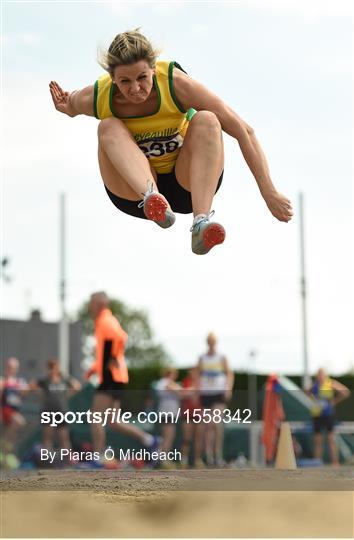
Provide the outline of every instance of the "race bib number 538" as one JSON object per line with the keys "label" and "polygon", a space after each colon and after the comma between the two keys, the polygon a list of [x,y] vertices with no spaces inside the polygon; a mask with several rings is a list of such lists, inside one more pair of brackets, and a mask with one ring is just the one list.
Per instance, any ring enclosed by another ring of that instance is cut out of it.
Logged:
{"label": "race bib number 538", "polygon": [[150,139],[138,142],[139,148],[143,151],[147,158],[154,157],[160,157],[166,154],[172,153],[182,146],[183,140],[182,136],[178,134],[170,138],[155,140],[157,139]]}

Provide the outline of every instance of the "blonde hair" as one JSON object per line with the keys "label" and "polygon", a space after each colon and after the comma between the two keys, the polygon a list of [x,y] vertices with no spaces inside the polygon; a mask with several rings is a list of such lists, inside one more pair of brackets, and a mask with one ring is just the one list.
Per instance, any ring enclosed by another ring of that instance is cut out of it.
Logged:
{"label": "blonde hair", "polygon": [[140,28],[136,28],[136,29],[118,34],[113,40],[107,51],[100,51],[98,62],[103,68],[111,74],[117,66],[133,64],[142,60],[145,60],[151,68],[155,67],[157,57],[161,52],[155,49],[149,40],[140,32]]}

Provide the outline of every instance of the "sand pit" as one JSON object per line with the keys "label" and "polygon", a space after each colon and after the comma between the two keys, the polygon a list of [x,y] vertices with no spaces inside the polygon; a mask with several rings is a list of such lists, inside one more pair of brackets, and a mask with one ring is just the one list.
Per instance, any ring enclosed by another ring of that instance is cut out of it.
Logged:
{"label": "sand pit", "polygon": [[[9,475],[2,480],[2,511],[3,521],[2,536],[13,537],[244,537],[353,537],[353,493],[348,469],[277,471],[267,469],[263,470],[221,471],[124,472],[118,471],[37,471],[31,474]],[[322,490],[330,484],[331,489]]]}

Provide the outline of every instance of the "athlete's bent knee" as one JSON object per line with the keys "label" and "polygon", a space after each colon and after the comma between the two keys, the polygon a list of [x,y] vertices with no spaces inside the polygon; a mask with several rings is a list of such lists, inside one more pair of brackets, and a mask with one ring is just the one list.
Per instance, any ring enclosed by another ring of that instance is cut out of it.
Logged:
{"label": "athlete's bent knee", "polygon": [[122,132],[126,132],[126,128],[122,121],[116,118],[111,117],[101,120],[98,126],[98,137],[100,140],[110,135],[114,132],[115,136],[117,136],[117,131],[121,130]]}
{"label": "athlete's bent knee", "polygon": [[215,113],[206,110],[202,110],[197,112],[192,119],[191,125],[197,127],[197,125],[206,128],[212,129],[221,130],[221,125]]}

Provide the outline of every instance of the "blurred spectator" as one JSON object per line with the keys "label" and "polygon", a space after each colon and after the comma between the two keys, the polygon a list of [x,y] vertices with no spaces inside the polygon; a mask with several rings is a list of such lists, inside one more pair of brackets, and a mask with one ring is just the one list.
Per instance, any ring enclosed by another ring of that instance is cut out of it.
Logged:
{"label": "blurred spectator", "polygon": [[186,390],[191,391],[190,395],[182,400],[182,433],[183,437],[181,451],[182,457],[181,468],[187,468],[190,462],[190,458],[191,448],[195,438],[196,425],[193,415],[195,410],[201,411],[201,406],[198,389],[198,373],[197,368],[190,368],[187,373],[187,375],[182,381],[182,387]]}
{"label": "blurred spectator", "polygon": [[3,425],[3,439],[2,450],[5,456],[10,456],[13,462],[17,461],[14,455],[14,451],[18,433],[20,429],[24,427],[26,423],[24,416],[20,412],[22,401],[22,397],[28,390],[28,386],[25,380],[17,376],[20,368],[20,364],[18,358],[10,357],[5,362],[4,378],[0,378],[1,408],[1,421]]}
{"label": "blurred spectator", "polygon": [[232,392],[234,377],[226,358],[223,354],[217,352],[217,339],[214,333],[209,333],[207,337],[207,343],[208,347],[207,352],[200,356],[197,367],[199,376],[199,382],[200,398],[203,411],[211,413],[213,419],[215,414],[217,421],[207,422],[202,422],[197,426],[195,456],[195,466],[198,468],[203,468],[202,454],[204,448],[206,457],[207,465],[221,467],[223,466],[223,444],[224,428],[222,417],[226,402],[232,397]]}
{"label": "blurred spectator", "polygon": [[[56,359],[50,359],[47,363],[47,373],[45,377],[36,381],[32,382],[30,386],[31,390],[36,390],[40,392],[42,397],[42,411],[53,412],[60,412],[64,414],[68,411],[68,400],[70,396],[81,389],[81,384],[74,378],[62,374],[59,363]],[[71,444],[69,432],[67,426],[64,422],[55,427],[47,425],[42,425],[42,442],[45,449],[53,449],[54,439],[57,434],[59,447],[65,449],[71,449]]]}
{"label": "blurred spectator", "polygon": [[[95,390],[92,406],[93,412],[103,412],[109,408],[119,409],[121,405],[121,400],[129,380],[128,370],[125,360],[125,347],[128,337],[117,319],[109,308],[109,299],[104,290],[91,294],[88,306],[89,312],[94,321],[96,342],[95,351],[95,360],[85,377],[90,378],[93,374],[97,376],[99,384]],[[112,420],[109,424],[110,428],[133,438],[152,451],[158,449],[158,438],[142,430],[133,424],[129,424],[122,422],[116,422]],[[93,450],[100,453],[100,460],[92,463],[93,466],[111,467],[113,460],[107,462],[104,456],[106,441],[105,428],[99,423],[93,423],[91,427]]]}
{"label": "blurred spectator", "polygon": [[339,382],[329,377],[324,369],[320,368],[317,373],[315,380],[312,386],[307,392],[314,402],[311,412],[313,424],[314,438],[314,457],[321,460],[323,456],[323,431],[327,433],[328,444],[331,461],[333,465],[339,465],[338,451],[333,431],[335,420],[335,406],[341,401],[349,397],[350,393],[349,389]]}
{"label": "blurred spectator", "polygon": [[[162,441],[159,443],[160,451],[166,452],[170,451],[174,442],[176,433],[176,421],[180,404],[182,386],[176,382],[178,375],[178,371],[173,368],[164,368],[162,372],[162,376],[155,385],[158,401],[158,413],[165,413],[160,416]],[[170,468],[174,465],[167,461],[161,463],[162,468]]]}

